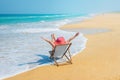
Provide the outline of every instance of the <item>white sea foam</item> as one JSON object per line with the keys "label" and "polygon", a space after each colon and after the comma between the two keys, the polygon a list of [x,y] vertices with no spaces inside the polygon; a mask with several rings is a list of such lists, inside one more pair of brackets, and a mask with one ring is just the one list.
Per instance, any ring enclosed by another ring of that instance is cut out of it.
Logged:
{"label": "white sea foam", "polygon": [[57,31],[59,29],[55,28],[57,29],[48,28],[46,29],[36,28],[31,28],[27,29],[23,29],[21,30],[19,29],[12,32],[19,33],[35,33],[48,32]]}
{"label": "white sea foam", "polygon": [[6,28],[8,27],[4,27],[0,26],[0,30],[8,29]]}

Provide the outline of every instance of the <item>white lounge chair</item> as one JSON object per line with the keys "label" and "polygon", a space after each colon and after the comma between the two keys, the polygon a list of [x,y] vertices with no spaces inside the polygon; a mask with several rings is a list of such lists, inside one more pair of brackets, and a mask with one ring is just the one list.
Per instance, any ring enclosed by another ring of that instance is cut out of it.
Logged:
{"label": "white lounge chair", "polygon": [[[53,51],[51,52],[52,58],[52,60],[53,58],[57,66],[59,65],[56,59],[59,58],[59,59],[64,57],[65,56],[68,61],[72,64],[71,54],[70,53],[69,49],[71,45],[71,43],[67,44],[57,45]],[[68,54],[67,55],[67,53],[68,53]]]}

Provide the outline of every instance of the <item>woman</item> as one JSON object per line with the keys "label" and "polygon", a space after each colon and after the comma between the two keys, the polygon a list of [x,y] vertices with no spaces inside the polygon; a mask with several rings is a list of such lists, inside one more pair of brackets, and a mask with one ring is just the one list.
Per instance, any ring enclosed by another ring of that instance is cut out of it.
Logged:
{"label": "woman", "polygon": [[69,43],[80,34],[79,33],[78,31],[74,36],[71,37],[67,40],[64,39],[64,37],[57,37],[57,40],[54,34],[51,35],[52,40],[47,39],[43,37],[41,37],[41,38],[50,44],[53,48],[54,49],[56,45],[65,44]]}
{"label": "woman", "polygon": [[[67,44],[68,44],[75,38],[79,35],[79,32],[78,32],[73,36],[71,37],[67,40],[64,39],[64,37],[58,37],[56,38],[54,34],[51,34],[51,36],[52,40],[47,39],[43,37],[41,37],[42,39],[49,43],[52,47],[52,52],[54,50],[56,45]],[[52,56],[54,54],[51,54],[51,58]]]}

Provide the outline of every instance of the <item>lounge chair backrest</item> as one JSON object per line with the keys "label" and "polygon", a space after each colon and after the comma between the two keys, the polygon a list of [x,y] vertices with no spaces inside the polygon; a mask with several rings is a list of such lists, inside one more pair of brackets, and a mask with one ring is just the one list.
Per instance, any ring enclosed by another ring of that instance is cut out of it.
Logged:
{"label": "lounge chair backrest", "polygon": [[68,49],[70,45],[71,44],[66,44],[62,45],[59,45],[55,47],[55,51],[53,56],[56,57],[60,58],[61,57],[65,54]]}

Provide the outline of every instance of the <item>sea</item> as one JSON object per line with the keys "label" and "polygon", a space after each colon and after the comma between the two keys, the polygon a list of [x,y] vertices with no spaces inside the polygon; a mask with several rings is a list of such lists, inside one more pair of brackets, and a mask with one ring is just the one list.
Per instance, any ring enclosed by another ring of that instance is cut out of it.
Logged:
{"label": "sea", "polygon": [[[49,52],[51,49],[52,48],[50,44],[49,44],[40,38],[42,37],[46,37],[45,38],[51,39],[51,34],[55,33],[54,34],[58,37],[59,36],[64,36],[66,40],[68,39],[76,33],[76,32],[69,31],[65,31],[58,29],[62,26],[68,24],[72,24],[80,22],[84,20],[92,17],[94,15],[86,14],[0,14],[0,80],[5,78],[13,76],[20,73],[34,69],[41,66],[50,65],[52,66],[54,63],[54,61],[49,58]],[[78,37],[77,37],[72,41],[72,45],[70,49],[72,56],[76,55],[77,53],[82,51],[85,49],[87,41],[87,39],[81,31]]]}

